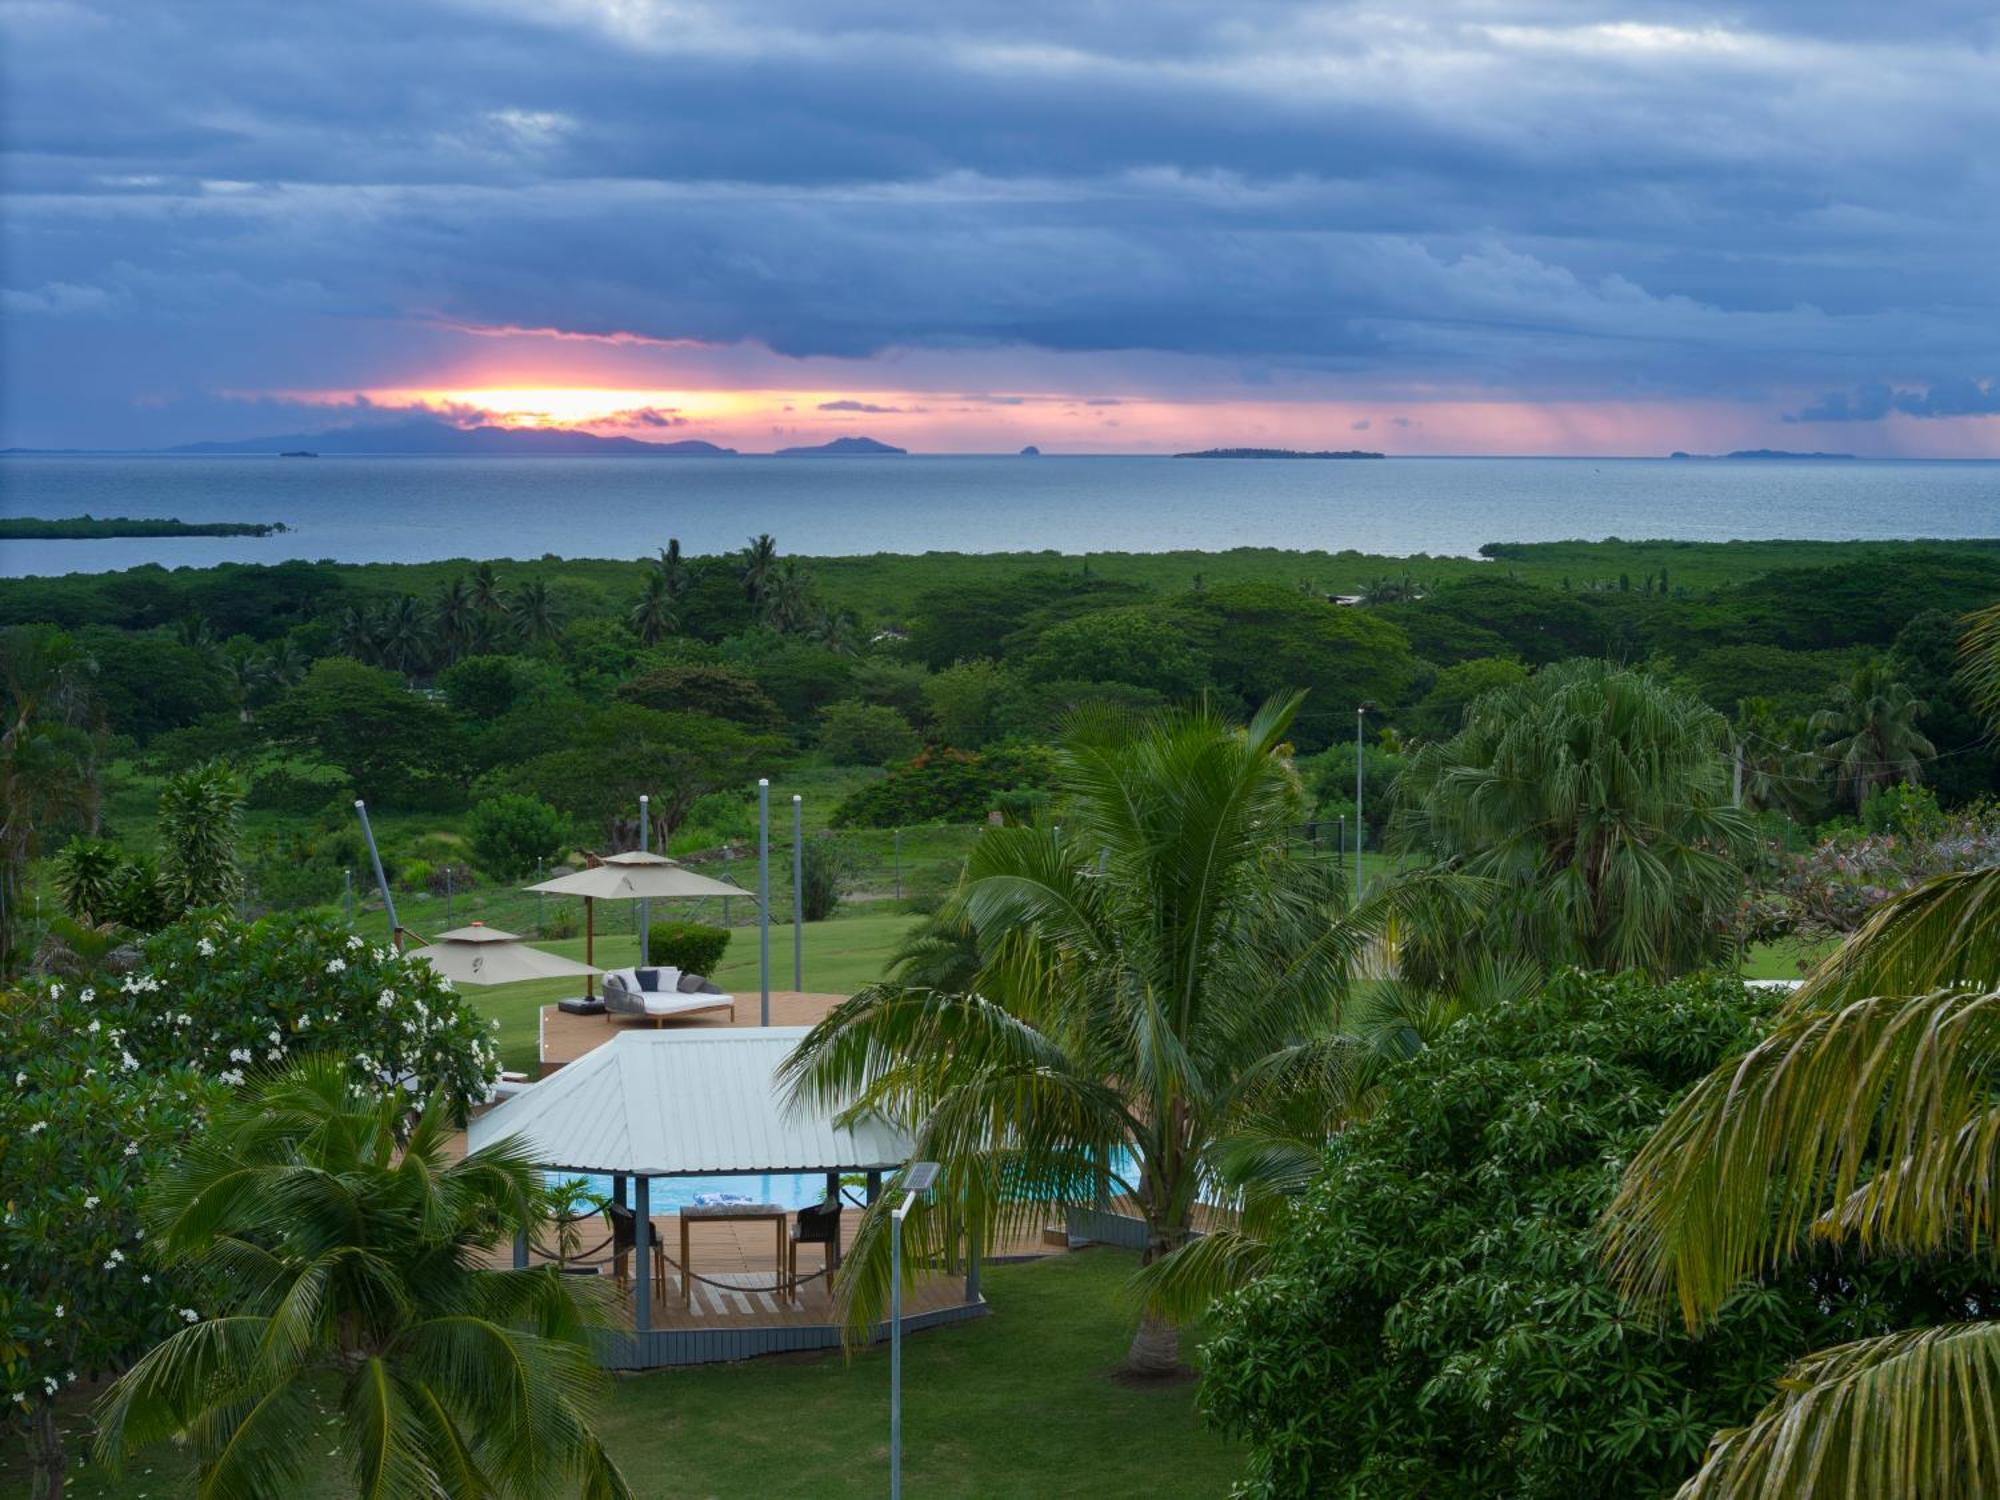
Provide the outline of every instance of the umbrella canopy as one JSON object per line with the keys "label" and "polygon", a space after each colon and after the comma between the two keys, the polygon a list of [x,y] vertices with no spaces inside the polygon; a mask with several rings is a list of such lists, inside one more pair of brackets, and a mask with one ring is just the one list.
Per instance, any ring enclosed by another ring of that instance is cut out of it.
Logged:
{"label": "umbrella canopy", "polygon": [[741,888],[691,871],[672,860],[651,852],[632,851],[609,856],[599,865],[530,886],[533,891],[611,900],[696,898],[703,897],[745,897],[751,894]]}
{"label": "umbrella canopy", "polygon": [[513,934],[477,924],[440,934],[433,942],[406,955],[428,961],[441,976],[457,984],[496,985],[529,980],[586,976],[599,972],[595,967],[534,948]]}

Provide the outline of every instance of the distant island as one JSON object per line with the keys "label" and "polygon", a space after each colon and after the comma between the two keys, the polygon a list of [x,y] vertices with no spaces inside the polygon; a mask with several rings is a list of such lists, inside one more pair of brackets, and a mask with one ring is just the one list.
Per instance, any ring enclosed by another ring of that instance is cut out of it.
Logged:
{"label": "distant island", "polygon": [[1857,455],[1849,453],[1825,452],[1797,452],[1762,448],[1746,450],[1737,450],[1721,455],[1695,454],[1678,450],[1669,454],[1671,460],[1703,460],[1719,458],[1727,460],[1785,460],[1854,461]]}
{"label": "distant island", "polygon": [[716,457],[735,456],[736,450],[697,439],[658,443],[625,437],[605,437],[576,429],[481,426],[466,428],[441,421],[418,419],[236,441],[210,441],[182,445],[166,451],[191,455],[278,455],[284,457],[332,455]]}
{"label": "distant island", "polygon": [[1358,450],[1328,451],[1307,451],[1273,448],[1244,448],[1219,448],[1175,454],[1175,458],[1216,459],[1367,460],[1386,458],[1384,453]]}
{"label": "distant island", "polygon": [[24,517],[0,518],[0,540],[59,540],[116,538],[266,536],[288,532],[284,523],[187,523],[177,519],[97,518],[87,515],[59,520]]}
{"label": "distant island", "polygon": [[1019,449],[1019,456],[1030,457],[1037,457],[1041,456],[1041,451],[1038,446],[1031,444]]}
{"label": "distant island", "polygon": [[900,456],[908,454],[906,449],[886,444],[865,436],[837,438],[825,444],[782,448],[776,451],[775,456],[786,457],[821,456]]}

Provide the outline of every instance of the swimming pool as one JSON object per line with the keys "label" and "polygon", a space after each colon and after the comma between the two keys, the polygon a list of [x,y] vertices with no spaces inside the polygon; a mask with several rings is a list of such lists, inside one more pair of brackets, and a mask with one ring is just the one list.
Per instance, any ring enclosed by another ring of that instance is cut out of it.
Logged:
{"label": "swimming pool", "polygon": [[[683,1207],[727,1203],[768,1203],[791,1210],[820,1204],[825,1199],[825,1175],[815,1174],[751,1174],[724,1176],[656,1178],[651,1181],[649,1203],[653,1214],[672,1213]],[[612,1197],[611,1179],[603,1174],[547,1173],[550,1184],[581,1180],[592,1194],[608,1200]],[[1123,1148],[1114,1154],[1111,1164],[1113,1172],[1129,1182],[1134,1177],[1135,1156]],[[847,1191],[851,1203],[862,1198],[861,1190],[851,1186]],[[628,1184],[626,1202],[631,1203],[631,1190]]]}

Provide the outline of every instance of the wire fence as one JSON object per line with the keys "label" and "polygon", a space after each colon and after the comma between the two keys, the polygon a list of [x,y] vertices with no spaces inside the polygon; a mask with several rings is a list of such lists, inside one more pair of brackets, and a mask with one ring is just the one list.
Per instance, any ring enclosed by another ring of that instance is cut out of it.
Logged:
{"label": "wire fence", "polygon": [[[885,830],[808,831],[803,840],[808,858],[818,858],[832,869],[841,908],[915,912],[933,909],[957,882],[968,854],[989,824],[952,824]],[[495,881],[460,863],[432,868],[419,886],[391,885],[400,924],[423,935],[477,922],[539,941],[582,936],[583,904],[575,898],[534,892],[524,888],[560,873],[564,867],[544,865],[518,882]],[[691,920],[729,927],[754,926],[758,916],[759,856],[754,842],[677,854],[679,862],[744,890],[744,897],[648,903],[650,921]],[[1287,829],[1287,842],[1307,856],[1328,859],[1343,872],[1352,869],[1354,835],[1346,819],[1324,819]],[[790,923],[794,904],[794,842],[791,829],[773,827],[769,855],[770,908],[773,922]],[[362,867],[344,870],[337,907],[351,924],[383,910],[371,870]],[[593,926],[599,935],[639,934],[641,902],[597,902]],[[324,900],[283,900],[252,881],[244,902],[250,913],[327,905]],[[1370,848],[1364,864],[1371,873],[1380,857]]]}

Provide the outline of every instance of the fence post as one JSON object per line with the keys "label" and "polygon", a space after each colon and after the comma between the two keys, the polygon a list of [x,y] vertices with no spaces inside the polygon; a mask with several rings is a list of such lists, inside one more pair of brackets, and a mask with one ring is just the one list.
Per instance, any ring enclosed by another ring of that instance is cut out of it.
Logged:
{"label": "fence post", "polygon": [[901,854],[901,830],[899,826],[894,832],[894,843],[895,899],[900,903],[903,893]]}
{"label": "fence post", "polygon": [[[544,893],[538,890],[534,893],[536,898],[535,911],[535,929],[537,938],[543,937],[545,932],[543,914]],[[544,862],[538,858],[536,869],[536,883],[539,884],[546,879]]]}
{"label": "fence post", "polygon": [[343,870],[343,896],[342,901],[346,924],[351,928],[355,922],[355,916],[353,886],[353,871],[350,867]]}
{"label": "fence post", "polygon": [[453,928],[454,892],[454,882],[452,866],[447,859],[445,873],[447,905],[445,925],[447,929]]}

